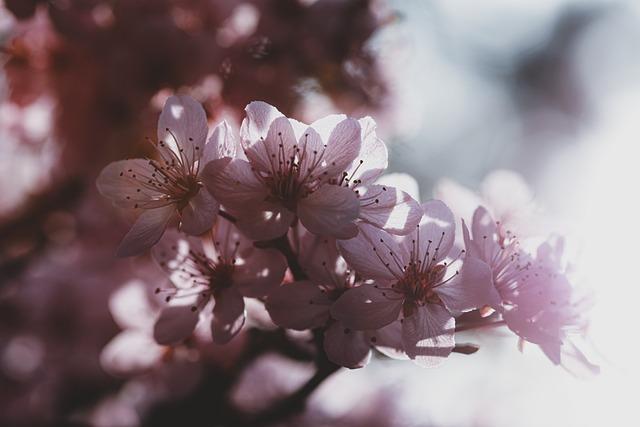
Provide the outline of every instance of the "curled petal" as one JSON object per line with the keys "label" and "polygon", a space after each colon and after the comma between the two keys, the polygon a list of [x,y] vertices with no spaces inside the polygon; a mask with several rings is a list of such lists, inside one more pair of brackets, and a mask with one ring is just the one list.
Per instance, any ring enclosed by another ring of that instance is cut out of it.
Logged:
{"label": "curled petal", "polygon": [[184,232],[191,235],[200,235],[209,230],[212,226],[218,211],[219,205],[207,189],[201,188],[195,196],[190,199],[188,203],[181,212],[181,220],[180,229]]}
{"label": "curled petal", "polygon": [[226,344],[240,331],[244,324],[246,317],[244,300],[241,294],[232,287],[224,289],[218,293],[216,293],[211,324],[212,338],[214,343],[219,344]]}
{"label": "curled petal", "polygon": [[404,349],[408,356],[417,364],[424,367],[433,367],[439,365],[451,352],[455,344],[454,338],[455,320],[445,308],[435,304],[428,304],[418,307],[411,316],[404,318],[402,324],[402,336]]}
{"label": "curled petal", "polygon": [[450,281],[438,287],[436,291],[448,309],[454,312],[464,312],[476,309],[486,305],[491,307],[498,308],[501,303],[501,299],[493,283],[493,276],[490,267],[484,262],[474,257],[466,256],[459,274]]}
{"label": "curled petal", "polygon": [[205,165],[210,161],[227,157],[228,158],[235,158],[239,147],[233,135],[233,132],[229,124],[225,120],[215,127],[213,132],[206,145],[200,162],[203,167]]}
{"label": "curled petal", "polygon": [[358,330],[371,330],[381,328],[398,319],[403,303],[403,299],[392,288],[378,288],[373,285],[366,284],[347,290],[331,307],[331,313],[332,317],[343,322],[348,328]]}
{"label": "curled petal", "polygon": [[184,166],[189,167],[200,158],[204,150],[208,129],[206,115],[202,105],[189,96],[171,96],[167,100],[158,120],[158,140],[160,147],[166,152],[165,156],[172,156],[179,160]]}
{"label": "curled petal", "polygon": [[378,138],[375,131],[376,125],[374,120],[370,117],[366,117],[359,120],[362,141],[359,153],[346,171],[346,175],[351,185],[360,184],[369,185],[379,177],[386,169],[388,165],[388,152],[386,146],[383,141]]}
{"label": "curled petal", "polygon": [[329,308],[332,301],[317,286],[308,281],[301,281],[288,284],[282,285],[269,295],[266,305],[266,307],[274,323],[282,327],[291,329],[300,330],[311,329],[322,326],[329,320]]}
{"label": "curled petal", "polygon": [[120,244],[117,250],[117,256],[124,257],[138,255],[149,249],[159,241],[167,226],[176,213],[176,209],[172,204],[168,206],[146,210],[140,215]]}
{"label": "curled petal", "polygon": [[341,239],[348,239],[354,237],[358,232],[355,222],[359,213],[359,202],[353,191],[347,188],[330,185],[324,185],[314,192],[299,202],[297,212],[300,220],[307,229],[315,234],[332,236]]}
{"label": "curled petal", "polygon": [[340,322],[336,321],[330,327],[325,330],[323,346],[329,360],[341,366],[352,369],[361,368],[367,365],[371,356],[371,352],[370,347],[366,340],[364,332],[352,330],[348,328]]}
{"label": "curled petal", "polygon": [[358,192],[360,203],[360,218],[365,221],[377,227],[382,228],[390,233],[395,234],[404,235],[414,231],[423,214],[423,210],[419,203],[406,193],[393,187],[388,187],[384,185],[372,185],[367,187],[359,187]]}

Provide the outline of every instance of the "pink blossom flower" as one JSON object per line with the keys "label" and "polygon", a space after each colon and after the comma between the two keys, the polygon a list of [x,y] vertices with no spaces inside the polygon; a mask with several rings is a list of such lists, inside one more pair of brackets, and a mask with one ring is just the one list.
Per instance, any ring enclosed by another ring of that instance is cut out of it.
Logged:
{"label": "pink blossom flower", "polygon": [[439,364],[450,353],[454,346],[455,314],[474,309],[488,303],[494,303],[499,299],[491,284],[490,271],[486,264],[466,255],[460,269],[460,259],[464,251],[451,259],[450,255],[455,237],[453,213],[442,202],[434,200],[423,204],[424,214],[415,232],[397,239],[383,231],[367,225],[361,226],[361,232],[356,238],[338,242],[340,251],[350,265],[363,277],[373,282],[346,291],[331,307],[331,315],[342,322],[349,328],[357,330],[379,330],[371,335],[371,339],[377,346],[391,348],[393,352],[410,358],[422,366],[433,366]]}
{"label": "pink blossom flower", "polygon": [[135,209],[141,212],[136,221],[118,248],[118,256],[129,256],[139,254],[157,243],[169,223],[178,218],[181,230],[190,235],[200,235],[210,228],[218,212],[219,204],[202,185],[201,174],[205,165],[211,163],[209,174],[221,169],[235,154],[236,148],[229,126],[224,122],[217,126],[210,139],[206,141],[208,131],[206,115],[201,105],[188,96],[171,96],[166,103],[158,121],[158,144],[154,144],[160,159],[132,159],[113,162],[104,168],[97,181],[98,188],[103,195],[113,200],[116,206]]}
{"label": "pink blossom flower", "polygon": [[346,261],[337,253],[335,240],[316,236],[307,233],[301,240],[299,255],[300,261],[310,279],[281,285],[269,295],[266,307],[274,323],[282,327],[297,330],[313,329],[321,327],[325,327],[323,346],[329,360],[339,365],[349,368],[360,368],[366,365],[371,357],[370,345],[363,331],[351,330],[340,321],[331,317],[330,310],[332,304],[347,290],[355,286],[355,274],[347,269]]}
{"label": "pink blossom flower", "polygon": [[591,302],[590,298],[578,298],[568,276],[563,261],[563,239],[552,238],[540,245],[535,256],[531,256],[521,249],[518,240],[510,234],[503,236],[500,232],[499,223],[495,221],[484,207],[478,207],[474,213],[471,234],[463,221],[463,232],[467,253],[485,262],[491,268],[493,285],[500,295],[502,302],[492,307],[501,313],[509,328],[524,340],[537,344],[554,364],[562,364],[562,353],[570,354],[572,358],[592,370],[598,368],[590,363],[577,346],[569,339],[570,335],[583,335],[587,327],[586,313]]}
{"label": "pink blossom flower", "polygon": [[169,275],[175,287],[168,289],[157,289],[157,293],[166,293],[167,306],[163,309],[155,325],[154,336],[159,344],[170,345],[175,344],[190,336],[199,322],[209,322],[214,343],[221,344],[227,343],[240,331],[245,321],[245,303],[243,297],[263,297],[282,282],[286,269],[286,262],[280,253],[272,249],[258,249],[227,221],[219,221],[212,230],[210,238],[200,239],[186,236],[170,230],[152,251],[153,257]]}
{"label": "pink blossom flower", "polygon": [[476,208],[482,205],[488,210],[498,223],[498,228],[502,236],[506,236],[507,232],[516,234],[522,237],[535,233],[539,226],[540,220],[535,216],[537,209],[532,191],[522,177],[515,172],[507,170],[495,170],[486,176],[481,184],[479,194],[449,179],[442,179],[435,185],[434,196],[438,199],[442,200],[451,208],[458,218],[470,221]]}
{"label": "pink blossom flower", "polygon": [[241,139],[247,159],[235,159],[220,174],[213,168],[205,169],[205,181],[209,189],[238,220],[238,226],[255,240],[266,240],[284,235],[297,217],[308,230],[315,234],[344,239],[354,237],[358,232],[357,219],[398,232],[408,232],[407,225],[417,222],[417,204],[405,192],[372,183],[386,169],[387,159],[386,146],[375,136],[375,123],[369,118],[357,120],[341,115],[328,116],[308,126],[283,116],[277,109],[263,102],[252,102],[246,108],[247,115],[241,127]]}

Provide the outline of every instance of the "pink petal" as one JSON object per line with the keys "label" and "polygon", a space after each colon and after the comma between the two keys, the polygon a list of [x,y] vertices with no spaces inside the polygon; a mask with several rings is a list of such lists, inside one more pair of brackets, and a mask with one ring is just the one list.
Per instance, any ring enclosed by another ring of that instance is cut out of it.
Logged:
{"label": "pink petal", "polygon": [[109,309],[113,318],[121,329],[133,329],[150,330],[153,324],[153,320],[155,316],[155,311],[150,303],[149,296],[149,292],[146,284],[139,280],[131,280],[123,285],[112,294],[109,299]]}
{"label": "pink petal", "polygon": [[267,198],[268,192],[263,183],[259,181],[253,171],[250,163],[244,160],[239,159],[235,159],[229,162],[221,171],[219,165],[215,162],[211,162],[206,165],[201,175],[202,180],[207,188],[224,207],[231,211],[246,211],[247,204],[251,204],[260,203]]}
{"label": "pink petal", "polygon": [[377,350],[388,357],[398,360],[408,360],[409,358],[404,351],[402,336],[402,324],[399,319],[378,330],[366,332],[371,344],[374,345]]}
{"label": "pink petal", "polygon": [[211,322],[211,327],[213,342],[217,344],[226,344],[240,331],[245,322],[246,317],[244,299],[234,288],[228,288],[223,290],[215,295],[215,304],[213,310],[213,318]]}
{"label": "pink petal", "polygon": [[285,328],[299,330],[311,329],[322,326],[329,320],[329,309],[331,301],[323,291],[317,286],[308,281],[302,281],[282,285],[269,295],[266,305],[266,307],[273,321],[278,325]]}
{"label": "pink petal", "polygon": [[162,142],[167,150],[171,150],[178,159],[189,165],[193,165],[194,161],[200,158],[204,149],[208,131],[206,115],[202,105],[189,96],[172,96],[168,98],[160,115],[158,123],[158,143]]}
{"label": "pink petal", "polygon": [[402,332],[403,346],[408,356],[417,364],[424,367],[433,367],[439,365],[451,352],[455,344],[454,338],[455,320],[445,308],[435,304],[428,304],[418,307],[411,316],[404,318],[402,325]]}
{"label": "pink petal", "polygon": [[295,155],[297,142],[293,126],[289,119],[285,117],[277,117],[273,121],[265,138],[245,148],[245,153],[254,168],[263,172],[275,172],[281,168],[280,162],[288,160]]}
{"label": "pink petal", "polygon": [[487,209],[480,205],[474,212],[472,222],[472,231],[473,239],[481,243],[482,239],[488,239],[492,242],[494,241],[494,237],[498,237],[498,231],[496,223]]}
{"label": "pink petal", "polygon": [[324,185],[308,196],[301,200],[298,204],[297,212],[301,222],[308,230],[315,234],[332,236],[341,239],[348,239],[353,237],[359,232],[354,222],[357,219],[359,211],[359,203],[357,198],[353,191],[348,188],[330,185]]}
{"label": "pink petal", "polygon": [[[322,161],[325,165],[324,169],[327,173],[327,177],[332,177],[347,170],[360,151],[361,145],[361,132],[360,125],[356,119],[346,118],[335,125],[327,139],[324,136],[327,127],[323,118],[310,126],[317,130],[322,137],[326,147],[324,148]],[[333,119],[325,119],[330,123]],[[316,126],[321,126],[319,131]]]}
{"label": "pink petal", "polygon": [[117,249],[117,256],[124,257],[138,255],[149,249],[159,241],[167,226],[170,221],[175,215],[176,211],[174,205],[170,205],[164,207],[146,210],[138,218]]}
{"label": "pink petal", "polygon": [[190,199],[188,204],[181,212],[181,222],[180,227],[181,231],[191,235],[200,235],[211,229],[218,212],[219,204],[213,197],[206,188],[201,188],[195,196]]}
{"label": "pink petal", "polygon": [[110,163],[101,172],[96,182],[97,188],[102,195],[112,200],[116,206],[127,208],[132,208],[137,205],[147,207],[152,207],[167,203],[164,201],[158,202],[154,200],[162,193],[145,187],[137,178],[144,176],[149,176],[154,172],[154,168],[149,164],[149,160],[143,159],[130,159]]}
{"label": "pink petal", "polygon": [[[445,284],[438,287],[436,291],[448,309],[454,312],[463,312],[472,310],[487,305],[496,308],[500,307],[501,299],[493,283],[493,276],[490,267],[484,262],[474,257],[466,256],[459,275]],[[447,275],[455,274],[448,269]]]}
{"label": "pink petal", "polygon": [[375,131],[376,125],[375,121],[370,117],[366,117],[359,120],[362,141],[359,153],[346,171],[350,183],[355,184],[356,181],[361,184],[368,185],[377,179],[386,169],[388,165],[388,154],[386,146],[383,141],[378,138]]}
{"label": "pink petal", "polygon": [[273,249],[262,249],[252,248],[253,250],[249,253],[241,253],[242,259],[236,266],[233,276],[234,285],[242,295],[249,297],[262,297],[269,294],[281,284],[287,268],[287,264],[285,259],[280,252]]}
{"label": "pink petal", "polygon": [[262,101],[253,101],[245,107],[246,117],[242,123],[240,132],[243,145],[247,148],[261,139],[266,137],[272,122],[278,117],[284,116],[276,108]]}
{"label": "pink petal", "polygon": [[238,151],[239,147],[233,135],[233,132],[229,124],[225,120],[215,127],[213,132],[206,145],[200,161],[200,167],[202,168],[210,161],[226,157],[235,158]]}
{"label": "pink petal", "polygon": [[406,193],[395,188],[382,185],[370,185],[372,186],[359,187],[358,191],[360,203],[360,218],[365,221],[377,227],[382,228],[392,234],[405,235],[411,232],[415,231],[416,227],[423,215],[423,210],[419,203],[412,198]]}
{"label": "pink petal", "polygon": [[357,330],[369,330],[381,328],[398,319],[402,307],[403,301],[400,295],[390,288],[378,288],[373,285],[366,284],[347,290],[331,307],[331,313],[332,317],[343,322],[347,327]]}
{"label": "pink petal", "polygon": [[[344,278],[348,267],[345,261],[340,255],[338,251],[335,238],[320,236],[307,232],[300,238],[298,258],[300,264],[310,279],[316,283],[321,283],[327,285],[334,285],[341,288],[344,284]],[[298,230],[304,230],[302,226]]]}
{"label": "pink petal", "polygon": [[419,202],[420,200],[420,195],[419,184],[411,175],[404,173],[391,173],[384,175],[377,180],[376,184],[390,187],[394,187],[410,195],[415,200]]}
{"label": "pink petal", "polygon": [[194,298],[175,298],[162,310],[158,319],[155,325],[153,335],[157,343],[161,345],[174,345],[179,343],[190,336],[194,330],[199,319],[199,312],[192,310],[197,300],[197,293]]}
{"label": "pink petal", "polygon": [[237,221],[236,226],[249,238],[257,241],[274,239],[286,234],[294,220],[295,214],[284,207],[280,205],[264,202],[259,204],[251,205],[251,209],[245,212],[231,211],[236,217]]}
{"label": "pink petal", "polygon": [[366,279],[373,279],[387,281],[398,279],[403,275],[403,269],[409,260],[409,255],[406,250],[399,245],[392,236],[382,230],[367,224],[359,224],[359,235],[352,239],[338,241],[338,246],[342,255],[355,270]]}
{"label": "pink petal", "polygon": [[165,351],[164,347],[157,344],[149,334],[138,330],[125,330],[112,339],[103,349],[100,355],[100,361],[101,365],[108,373],[118,376],[126,376],[140,374],[156,365],[159,362]]}
{"label": "pink petal", "polygon": [[421,255],[429,248],[430,256],[435,262],[443,261],[448,255],[455,241],[455,224],[453,215],[447,206],[439,200],[431,200],[421,205],[423,206],[424,214],[420,222],[417,232],[409,235],[405,239],[405,247],[409,250],[413,245],[412,240],[419,242]]}
{"label": "pink petal", "polygon": [[323,346],[329,360],[341,366],[352,369],[361,368],[367,365],[371,356],[371,352],[370,347],[366,340],[364,332],[352,330],[346,327],[340,322],[336,320],[329,328],[325,330]]}

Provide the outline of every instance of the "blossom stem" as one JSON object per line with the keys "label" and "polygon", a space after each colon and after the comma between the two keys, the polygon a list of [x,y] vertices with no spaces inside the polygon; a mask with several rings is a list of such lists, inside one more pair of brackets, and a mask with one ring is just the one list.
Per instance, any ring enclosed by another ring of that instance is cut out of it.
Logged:
{"label": "blossom stem", "polygon": [[478,329],[493,328],[507,325],[504,320],[497,320],[499,321],[485,322],[480,322],[463,324],[456,327],[455,332],[460,332]]}

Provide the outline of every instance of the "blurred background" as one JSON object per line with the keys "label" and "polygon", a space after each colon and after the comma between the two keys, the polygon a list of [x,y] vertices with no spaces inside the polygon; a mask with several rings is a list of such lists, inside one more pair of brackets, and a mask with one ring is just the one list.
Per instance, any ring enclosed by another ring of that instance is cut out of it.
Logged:
{"label": "blurred background", "polygon": [[109,161],[147,154],[146,136],[154,137],[157,117],[166,97],[178,90],[202,101],[212,124],[224,118],[237,125],[249,100],[265,100],[297,119],[311,121],[332,111],[374,117],[390,150],[390,170],[410,173],[419,181],[422,199],[429,199],[435,182],[446,177],[477,191],[486,175],[496,169],[510,169],[522,174],[533,190],[549,231],[562,231],[570,237],[579,280],[596,291],[597,303],[592,313],[591,346],[602,370],[595,378],[576,377],[551,364],[533,345],[519,352],[516,338],[507,332],[469,333],[459,339],[481,345],[474,356],[454,355],[440,368],[426,371],[410,364],[377,358],[365,369],[334,374],[313,396],[305,413],[284,425],[337,426],[637,426],[638,343],[635,312],[640,294],[636,271],[639,237],[640,5],[637,1],[573,0],[522,1],[424,0],[5,0],[0,11],[0,426],[87,425],[98,426],[225,425],[222,403],[229,388],[237,405],[251,409],[295,388],[313,374],[311,365],[270,352],[238,368],[246,349],[241,338],[228,347],[169,355],[153,369],[134,375],[111,376],[100,362],[101,351],[123,327],[110,296],[133,279],[154,287],[165,278],[145,259],[114,259],[115,247],[127,229],[127,220],[96,193],[95,177]]}

